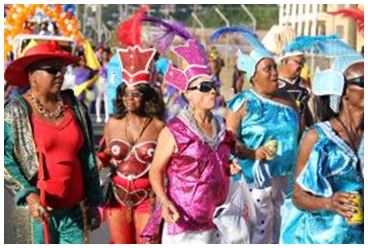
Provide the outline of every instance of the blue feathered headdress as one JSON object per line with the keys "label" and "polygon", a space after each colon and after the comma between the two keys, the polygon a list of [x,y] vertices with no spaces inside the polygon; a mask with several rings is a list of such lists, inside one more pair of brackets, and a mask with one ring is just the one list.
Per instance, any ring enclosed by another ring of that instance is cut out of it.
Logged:
{"label": "blue feathered headdress", "polygon": [[315,95],[330,95],[330,107],[335,113],[339,113],[340,100],[343,90],[345,86],[344,72],[352,65],[356,63],[364,62],[364,57],[348,45],[339,39],[333,39],[323,42],[317,42],[309,46],[313,45],[319,54],[329,57],[333,60],[331,68],[327,70],[321,71],[317,69],[313,81],[312,86],[312,90]]}
{"label": "blue feathered headdress", "polygon": [[332,35],[328,36],[320,35],[318,36],[300,36],[296,38],[290,42],[284,47],[283,52],[282,59],[293,53],[298,52],[316,54],[322,55],[331,58],[338,56],[352,54],[356,53],[356,51],[348,45],[342,41],[338,35]]}
{"label": "blue feathered headdress", "polygon": [[238,69],[246,72],[246,76],[248,81],[253,77],[258,62],[265,58],[273,58],[271,52],[267,50],[264,46],[260,41],[258,37],[254,32],[249,29],[245,27],[235,26],[231,26],[229,27],[223,27],[216,30],[211,36],[211,41],[214,42],[218,40],[221,36],[230,33],[238,33],[242,34],[243,38],[249,43],[252,48],[252,52],[248,55],[244,54],[239,50],[238,52],[237,65]]}

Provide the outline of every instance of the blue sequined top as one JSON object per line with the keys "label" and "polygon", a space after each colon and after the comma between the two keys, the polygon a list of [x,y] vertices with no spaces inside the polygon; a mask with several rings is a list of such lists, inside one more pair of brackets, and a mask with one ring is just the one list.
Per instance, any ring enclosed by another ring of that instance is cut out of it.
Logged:
{"label": "blue sequined top", "polygon": [[[360,192],[363,187],[362,177],[360,176],[359,161],[351,148],[334,132],[329,122],[322,122],[311,127],[317,131],[319,139],[314,146],[305,167],[296,179],[299,186],[306,191],[316,196],[325,197],[330,197],[336,192]],[[339,244],[356,243],[363,243],[363,225],[351,225],[346,222],[345,218],[336,212],[327,210],[305,211],[296,207],[292,201],[292,191],[290,191],[282,208],[282,221],[280,239],[280,243],[335,243]],[[290,185],[293,186],[293,181]]]}
{"label": "blue sequined top", "polygon": [[278,144],[277,155],[273,160],[256,161],[249,159],[238,159],[239,164],[246,179],[249,184],[253,183],[253,187],[262,188],[270,185],[270,176],[280,176],[290,174],[295,163],[298,146],[299,120],[298,114],[293,108],[277,102],[268,99],[258,94],[252,88],[236,94],[228,103],[228,107],[235,113],[244,105],[246,109],[246,115],[241,121],[238,134],[237,135],[239,140],[248,147],[254,149],[265,145],[270,140],[276,140]]}

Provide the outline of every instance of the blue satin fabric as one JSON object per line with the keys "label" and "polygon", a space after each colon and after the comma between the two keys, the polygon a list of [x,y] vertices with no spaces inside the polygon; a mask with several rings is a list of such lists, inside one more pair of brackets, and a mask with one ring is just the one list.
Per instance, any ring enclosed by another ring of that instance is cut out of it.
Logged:
{"label": "blue satin fabric", "polygon": [[295,163],[298,146],[299,121],[297,112],[292,108],[283,104],[267,99],[258,94],[253,89],[249,89],[235,95],[228,103],[228,107],[236,113],[245,102],[246,115],[242,120],[240,124],[239,131],[237,135],[239,140],[248,147],[254,149],[265,145],[270,140],[276,140],[278,144],[277,155],[273,160],[256,161],[249,159],[238,159],[240,165],[243,173],[248,183],[253,184],[252,186],[258,188],[262,188],[270,186],[270,180],[271,176],[281,176],[290,174]]}
{"label": "blue satin fabric", "polygon": [[[359,162],[353,151],[334,132],[328,122],[315,124],[313,128],[317,131],[319,138],[312,150],[311,154],[305,167],[296,180],[299,186],[316,196],[325,197],[330,197],[335,192],[344,192],[361,191],[363,187],[363,183],[358,171]],[[290,191],[282,209],[282,223],[281,228],[280,243],[311,243],[336,244],[363,243],[363,225],[350,225],[346,222],[345,218],[335,212],[326,210],[310,211],[306,211],[299,209],[293,204],[291,191]]]}

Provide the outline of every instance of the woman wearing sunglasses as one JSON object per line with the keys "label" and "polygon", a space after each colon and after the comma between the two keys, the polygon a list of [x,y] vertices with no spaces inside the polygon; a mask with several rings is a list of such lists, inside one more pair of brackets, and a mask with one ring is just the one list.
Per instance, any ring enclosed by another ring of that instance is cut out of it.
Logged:
{"label": "woman wearing sunglasses", "polygon": [[299,121],[295,103],[289,95],[283,95],[278,92],[278,74],[276,64],[270,52],[264,48],[255,34],[246,28],[238,27],[219,28],[212,37],[217,39],[221,35],[226,33],[239,32],[252,47],[252,51],[248,54],[243,54],[239,49],[237,57],[237,66],[239,70],[246,72],[246,79],[251,83],[252,87],[234,96],[228,103],[229,110],[226,118],[228,128],[238,135],[236,150],[234,154],[242,168],[242,172],[250,188],[256,211],[256,219],[252,220],[251,243],[278,243],[278,237],[281,220],[280,211],[287,189],[289,177],[295,163],[299,129]]}
{"label": "woman wearing sunglasses", "polygon": [[[24,238],[23,242],[42,243],[83,243],[87,234],[83,211],[86,209],[81,205],[86,204],[88,217],[93,213],[98,216],[97,206],[101,201],[101,196],[98,173],[95,160],[90,121],[85,107],[77,101],[71,90],[61,91],[66,65],[74,63],[77,59],[56,45],[50,42],[37,45],[29,49],[24,56],[14,61],[5,71],[5,78],[8,83],[18,86],[28,86],[29,90],[21,96],[17,96],[6,103],[5,108],[4,134],[5,138],[4,154],[5,174],[5,184],[14,195],[16,206],[26,206],[32,216],[31,220],[25,218],[20,207],[19,218],[11,219],[19,226],[23,226],[21,230],[16,229],[14,234]],[[99,219],[95,218],[93,224],[95,229],[99,224]]]}
{"label": "woman wearing sunglasses", "polygon": [[364,61],[362,56],[352,49],[352,55],[338,56],[334,61],[331,69],[323,71],[316,71],[312,86],[312,90],[318,100],[319,109],[316,113],[322,122],[316,124],[306,131],[301,141],[298,159],[291,191],[286,200],[282,211],[288,214],[283,215],[280,243],[316,243],[325,244],[330,243],[339,244],[358,243],[362,244],[364,240],[363,235],[363,171],[361,158],[358,151],[363,144],[364,86]]}
{"label": "woman wearing sunglasses", "polygon": [[[176,47],[173,50],[177,56],[187,63],[180,63],[187,66],[181,69],[174,68],[171,63],[164,77],[164,81],[180,90],[188,102],[188,106],[169,122],[159,135],[158,142],[149,177],[153,188],[157,196],[161,208],[157,208],[164,220],[164,225],[162,237],[162,243],[221,243],[222,239],[212,220],[215,208],[223,203],[227,197],[230,171],[229,170],[229,156],[233,135],[226,131],[223,118],[213,115],[212,110],[215,106],[216,98],[218,91],[216,83],[212,81],[207,59],[204,49],[194,39],[189,39],[185,45]],[[166,175],[167,183],[163,183]]]}
{"label": "woman wearing sunglasses", "polygon": [[[148,177],[148,172],[151,167],[151,163],[156,147],[158,134],[164,126],[163,118],[164,110],[164,104],[153,86],[155,77],[151,69],[154,64],[155,48],[142,48],[137,38],[134,44],[121,40],[126,48],[117,50],[117,55],[122,66],[122,83],[117,89],[116,96],[115,115],[109,118],[104,130],[104,142],[101,147],[99,155],[104,165],[113,169],[111,174],[113,197],[109,202],[105,203],[104,212],[107,218],[111,236],[111,243],[126,244],[159,243],[160,239],[159,235],[147,241],[141,237],[141,233],[151,216],[155,199]],[[124,29],[126,24],[138,17],[140,12],[139,12],[120,26]],[[119,32],[140,33],[137,30],[133,31],[128,29]],[[129,35],[122,36],[131,39]]]}

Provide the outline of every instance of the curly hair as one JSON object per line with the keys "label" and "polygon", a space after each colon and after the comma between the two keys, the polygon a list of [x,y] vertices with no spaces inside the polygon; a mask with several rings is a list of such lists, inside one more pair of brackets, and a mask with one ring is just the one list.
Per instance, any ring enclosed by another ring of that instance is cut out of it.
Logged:
{"label": "curly hair", "polygon": [[[148,84],[143,83],[135,86],[137,91],[143,94],[142,95],[141,106],[139,110],[139,114],[143,116],[154,118],[155,117],[161,120],[164,118],[165,107],[164,103],[162,99],[158,93],[153,87]],[[116,118],[121,119],[127,114],[126,108],[123,102],[123,96],[127,86],[125,83],[121,83],[118,87],[116,91],[115,110],[115,114],[114,112]]]}

